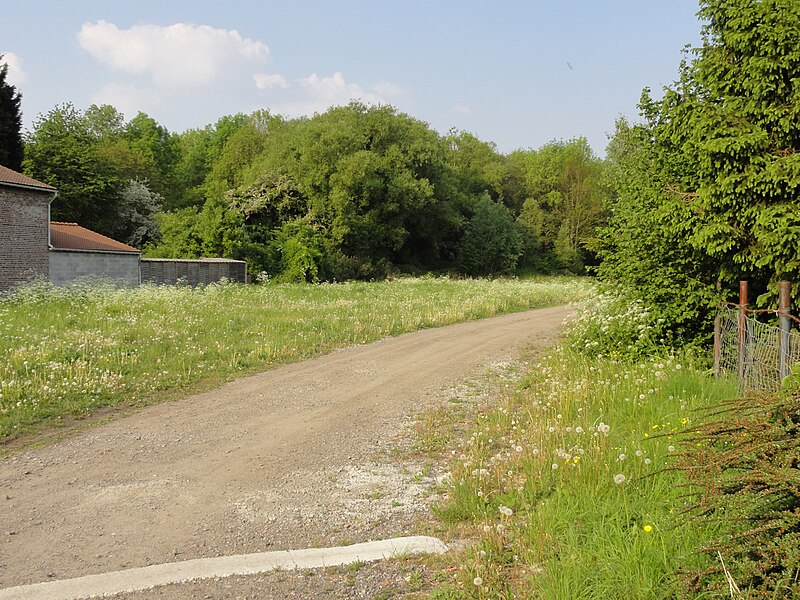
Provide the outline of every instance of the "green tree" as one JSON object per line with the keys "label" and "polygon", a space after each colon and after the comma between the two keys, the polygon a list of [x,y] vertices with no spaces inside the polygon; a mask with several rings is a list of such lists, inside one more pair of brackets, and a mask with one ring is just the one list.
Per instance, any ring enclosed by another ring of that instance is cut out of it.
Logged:
{"label": "green tree", "polygon": [[709,313],[716,301],[716,292],[711,284],[717,275],[714,264],[706,254],[690,244],[687,226],[691,219],[688,207],[681,197],[672,193],[683,170],[682,157],[673,150],[656,143],[651,127],[647,124],[631,125],[623,118],[617,122],[615,134],[607,149],[606,172],[608,186],[615,191],[607,201],[608,223],[599,230],[600,244],[598,274],[605,281],[622,283],[649,307],[656,310],[661,317],[656,336],[674,345],[682,345],[699,339],[705,342],[703,330],[697,326]]}
{"label": "green tree", "polygon": [[15,87],[7,82],[8,64],[2,61],[4,55],[0,54],[0,164],[16,171],[21,171],[23,158],[23,144],[21,130],[21,95]]}
{"label": "green tree", "polygon": [[60,191],[52,205],[52,219],[75,222],[83,226],[113,237],[117,232],[119,224],[117,217],[121,191],[126,181],[115,164],[101,152],[95,134],[86,117],[69,104],[65,104],[38,118],[33,127],[33,132],[26,137],[24,167],[26,173],[36,179],[54,186]]}
{"label": "green tree", "polygon": [[658,103],[645,98],[644,108],[655,124],[655,134],[662,145],[675,147],[685,159],[688,174],[674,191],[690,206],[690,242],[717,262],[721,279],[731,282],[741,278],[768,278],[773,289],[779,279],[800,279],[800,109],[800,5],[794,0],[703,0],[698,14],[705,22],[702,45],[682,67],[678,83]]}
{"label": "green tree", "polygon": [[[610,155],[619,163],[612,229],[606,232],[601,273],[609,280],[635,285],[639,294],[653,303],[663,299],[669,329],[691,336],[708,336],[717,281],[731,288],[741,277],[770,292],[759,297],[761,304],[773,297],[778,279],[800,280],[800,56],[800,4],[793,0],[702,0],[699,15],[704,21],[702,47],[691,50],[681,67],[679,80],[656,101],[645,89],[640,106],[645,123],[638,127],[619,126]],[[647,181],[635,172],[651,174]],[[652,217],[644,215],[648,203]]]}
{"label": "green tree", "polygon": [[516,152],[513,160],[524,165],[527,197],[520,210],[520,222],[540,245],[543,250],[552,252],[562,267],[580,273],[588,262],[592,261],[592,250],[596,245],[595,230],[602,224],[604,205],[607,193],[602,183],[603,163],[594,154],[585,138],[578,138],[566,142],[560,141],[548,143],[537,151]]}
{"label": "green tree", "polygon": [[499,202],[493,201],[488,193],[481,196],[475,204],[473,216],[467,223],[463,237],[459,261],[461,267],[467,274],[479,276],[488,275],[512,275],[516,269],[518,260],[522,253],[522,239],[519,226],[507,208]]}

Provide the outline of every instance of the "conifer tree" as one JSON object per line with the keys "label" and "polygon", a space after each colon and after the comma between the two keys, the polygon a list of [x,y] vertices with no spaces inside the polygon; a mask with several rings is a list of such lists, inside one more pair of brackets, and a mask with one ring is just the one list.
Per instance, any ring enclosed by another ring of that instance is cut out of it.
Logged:
{"label": "conifer tree", "polygon": [[23,146],[21,132],[21,95],[14,86],[7,82],[8,64],[2,62],[3,55],[0,55],[0,164],[16,171],[20,171],[23,157]]}

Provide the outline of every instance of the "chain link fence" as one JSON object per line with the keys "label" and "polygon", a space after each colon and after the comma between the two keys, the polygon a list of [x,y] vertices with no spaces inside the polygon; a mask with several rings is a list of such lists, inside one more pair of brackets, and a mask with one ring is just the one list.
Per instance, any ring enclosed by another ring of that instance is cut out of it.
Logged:
{"label": "chain link fence", "polygon": [[727,306],[722,308],[719,315],[720,323],[719,374],[738,377],[740,391],[776,392],[780,389],[782,377],[780,367],[782,353],[786,368],[791,369],[800,362],[800,333],[794,330],[782,331],[778,325],[759,321],[749,315],[743,316],[744,330],[740,333],[739,327],[740,317],[738,310]]}

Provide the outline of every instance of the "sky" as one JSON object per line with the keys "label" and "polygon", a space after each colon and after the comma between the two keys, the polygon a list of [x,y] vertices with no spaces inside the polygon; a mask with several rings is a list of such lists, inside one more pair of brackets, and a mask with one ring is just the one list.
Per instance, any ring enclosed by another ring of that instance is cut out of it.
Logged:
{"label": "sky", "polygon": [[657,93],[676,79],[684,46],[701,44],[697,0],[370,0],[220,1],[140,0],[133,2],[82,0],[25,0],[4,11],[0,26],[0,50],[9,66],[8,81],[22,93],[23,130],[30,130],[38,117],[67,101],[82,110],[93,104],[111,104],[130,118],[143,111],[174,133],[207,126],[226,115],[264,109],[289,117],[312,115],[355,98],[369,104],[389,104],[445,134],[452,128],[470,132],[505,153],[584,136],[601,157],[618,117],[638,118],[637,103],[644,86]]}

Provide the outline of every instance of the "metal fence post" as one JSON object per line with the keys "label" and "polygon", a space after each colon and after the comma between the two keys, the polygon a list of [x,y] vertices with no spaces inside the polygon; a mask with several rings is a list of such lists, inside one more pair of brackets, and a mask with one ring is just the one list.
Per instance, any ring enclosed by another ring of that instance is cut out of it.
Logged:
{"label": "metal fence post", "polygon": [[789,316],[790,314],[790,307],[791,285],[789,281],[780,281],[779,286],[779,331],[778,342],[779,364],[779,375],[780,379],[779,384],[789,375],[790,369],[789,361],[790,351],[790,330],[791,324]]}
{"label": "metal fence post", "polygon": [[746,366],[747,336],[747,323],[746,318],[748,299],[748,281],[740,281],[739,286],[739,294],[740,298],[738,310],[738,372],[740,384],[744,381]]}

